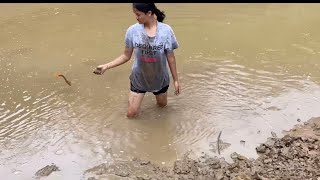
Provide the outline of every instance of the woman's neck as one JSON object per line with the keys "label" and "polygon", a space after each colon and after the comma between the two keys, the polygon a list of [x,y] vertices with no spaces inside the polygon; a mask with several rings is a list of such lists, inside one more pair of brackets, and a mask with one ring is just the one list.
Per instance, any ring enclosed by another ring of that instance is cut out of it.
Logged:
{"label": "woman's neck", "polygon": [[157,20],[154,18],[152,18],[149,22],[144,24],[144,27],[150,29],[157,25]]}

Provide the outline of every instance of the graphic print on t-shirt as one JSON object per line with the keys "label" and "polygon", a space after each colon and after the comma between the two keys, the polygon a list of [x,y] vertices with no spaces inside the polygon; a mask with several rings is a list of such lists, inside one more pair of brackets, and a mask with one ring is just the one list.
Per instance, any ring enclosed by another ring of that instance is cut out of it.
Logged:
{"label": "graphic print on t-shirt", "polygon": [[163,44],[153,46],[149,44],[135,43],[135,47],[139,48],[140,54],[141,56],[141,60],[144,62],[156,62],[156,53],[160,51],[162,48],[163,50]]}
{"label": "graphic print on t-shirt", "polygon": [[[140,57],[141,61],[146,62],[156,62],[157,60],[156,55],[158,54],[159,56],[159,51],[161,51],[164,47],[163,43],[156,43],[155,39],[150,39],[144,35],[140,35],[142,36],[142,40],[140,44],[140,42],[135,42],[134,47],[138,48],[140,53]],[[150,43],[149,41],[153,41],[155,43]]]}

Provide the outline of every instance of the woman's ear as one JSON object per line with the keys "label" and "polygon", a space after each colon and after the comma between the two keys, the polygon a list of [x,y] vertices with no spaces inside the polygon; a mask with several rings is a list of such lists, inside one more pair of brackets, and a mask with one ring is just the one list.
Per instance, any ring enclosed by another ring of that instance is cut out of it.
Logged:
{"label": "woman's ear", "polygon": [[147,13],[149,17],[150,16],[152,15],[152,11],[148,11]]}

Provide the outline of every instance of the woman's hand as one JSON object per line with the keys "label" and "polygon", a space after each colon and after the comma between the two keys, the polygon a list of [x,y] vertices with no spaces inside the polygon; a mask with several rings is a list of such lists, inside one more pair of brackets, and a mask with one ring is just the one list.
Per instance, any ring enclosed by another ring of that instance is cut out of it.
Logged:
{"label": "woman's hand", "polygon": [[96,66],[98,67],[94,70],[93,74],[94,73],[98,75],[100,75],[104,74],[104,73],[108,68],[108,64],[104,64],[102,65]]}
{"label": "woman's hand", "polygon": [[178,81],[174,81],[175,93],[175,95],[179,95],[181,91],[180,86]]}

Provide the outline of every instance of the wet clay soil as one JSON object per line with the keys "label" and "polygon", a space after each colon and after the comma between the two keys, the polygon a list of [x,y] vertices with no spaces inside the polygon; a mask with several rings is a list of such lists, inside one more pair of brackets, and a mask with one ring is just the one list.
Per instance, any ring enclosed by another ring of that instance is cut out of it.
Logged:
{"label": "wet clay soil", "polygon": [[222,180],[231,179],[240,180],[259,179],[263,180],[270,179],[291,179],[303,179],[320,180],[320,118],[315,118],[310,120],[302,125],[296,127],[285,133],[285,137],[279,138],[272,136],[264,143],[255,148],[259,156],[257,159],[249,159],[235,152],[230,155],[233,160],[232,164],[227,162],[223,158],[211,157],[204,155],[196,159],[192,159],[187,154],[180,160],[175,161],[173,167],[160,166],[148,161],[136,158],[131,161],[119,162],[111,165],[101,164],[89,169],[84,172],[86,179],[90,180],[101,179],[129,179],[146,180],[182,179],[211,180],[215,179]]}
{"label": "wet clay soil", "polygon": [[233,163],[226,162],[223,158],[211,157],[204,155],[196,159],[192,159],[185,155],[182,159],[175,162],[172,168],[158,166],[148,161],[144,161],[140,159],[134,159],[130,162],[125,162],[109,166],[102,164],[87,170],[86,173],[93,174],[87,179],[133,179],[146,180],[157,179],[161,180],[166,179],[219,179],[217,180],[232,179],[242,180],[249,179],[291,179],[311,179],[320,180],[320,118],[316,118],[310,120],[302,126],[297,126],[291,130],[285,133],[283,138],[271,137],[264,143],[257,147],[256,150],[259,155],[258,159],[249,159],[236,153],[231,154],[231,158],[233,159]]}

